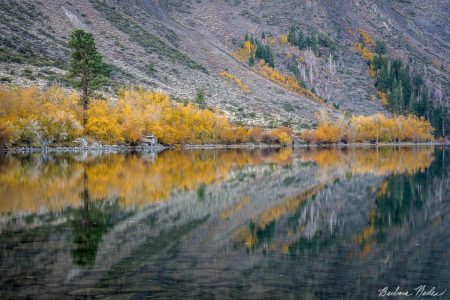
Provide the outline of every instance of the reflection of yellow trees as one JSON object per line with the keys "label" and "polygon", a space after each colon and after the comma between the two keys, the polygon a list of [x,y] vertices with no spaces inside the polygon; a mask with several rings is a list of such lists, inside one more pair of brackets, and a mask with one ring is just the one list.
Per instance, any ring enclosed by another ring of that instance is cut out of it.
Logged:
{"label": "reflection of yellow trees", "polygon": [[292,156],[290,148],[279,151],[273,151],[268,153],[233,150],[223,151],[169,151],[161,153],[153,163],[140,156],[111,154],[98,157],[89,157],[84,161],[77,161],[63,158],[40,163],[38,155],[25,159],[9,157],[0,162],[0,213],[18,212],[31,213],[36,213],[48,211],[59,211],[67,207],[77,207],[81,205],[80,194],[83,190],[83,175],[87,175],[87,187],[92,199],[111,198],[118,197],[120,204],[124,207],[141,207],[149,203],[166,200],[175,190],[194,190],[202,184],[210,184],[222,179],[226,179],[232,168],[244,166],[248,164],[275,163],[287,163]]}
{"label": "reflection of yellow trees", "polygon": [[60,161],[49,161],[42,165],[37,159],[32,161],[26,160],[22,161],[10,157],[0,162],[1,167],[0,178],[0,213],[19,212],[44,212],[48,210],[58,211],[68,206],[79,206],[81,202],[78,195],[82,192],[83,174],[83,168],[82,164],[74,162],[63,163]]}
{"label": "reflection of yellow trees", "polygon": [[434,151],[432,147],[420,147],[418,148],[399,148],[395,149],[391,148],[371,149],[348,149],[344,151],[337,149],[326,149],[314,151],[308,151],[300,153],[300,159],[308,161],[314,161],[319,167],[326,168],[332,167],[359,174],[371,173],[377,175],[398,174],[406,173],[411,174],[429,167],[434,158]]}
{"label": "reflection of yellow trees", "polygon": [[222,212],[221,217],[223,219],[229,218],[239,212],[243,207],[249,203],[251,198],[248,196],[246,196],[234,206],[233,207]]}
{"label": "reflection of yellow trees", "polygon": [[[270,208],[262,212],[259,216],[255,218],[252,222],[257,230],[266,228],[270,223],[279,219],[283,216],[288,213],[293,213],[297,211],[302,203],[324,188],[324,185],[320,184],[306,191],[292,197],[288,198],[284,201],[276,204]],[[247,225],[238,229],[237,233],[236,238],[244,244],[247,249],[252,249],[258,241],[256,231],[251,229]]]}
{"label": "reflection of yellow trees", "polygon": [[[368,221],[369,225],[362,230],[362,232],[355,236],[354,239],[355,243],[362,246],[361,251],[361,255],[362,257],[366,257],[371,251],[375,245],[376,244],[374,240],[373,241],[373,237],[377,232],[377,230],[375,225],[375,221],[377,214],[376,208],[372,208],[369,213]],[[381,186],[381,189],[385,189],[387,188],[387,184],[385,181],[385,187]]]}

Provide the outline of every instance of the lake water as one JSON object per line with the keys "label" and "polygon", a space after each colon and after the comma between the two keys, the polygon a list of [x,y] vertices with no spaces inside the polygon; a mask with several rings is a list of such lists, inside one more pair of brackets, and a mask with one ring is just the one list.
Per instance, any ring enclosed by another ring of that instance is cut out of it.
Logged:
{"label": "lake water", "polygon": [[[216,150],[168,151],[157,154],[103,154],[99,153],[0,155],[0,299],[28,298],[39,299],[92,298],[131,299],[163,298],[226,299],[317,299],[377,298],[381,288],[413,290],[422,284],[441,292],[450,287],[450,150],[442,147],[383,148],[365,149],[281,150]],[[442,297],[450,297],[449,290]]]}

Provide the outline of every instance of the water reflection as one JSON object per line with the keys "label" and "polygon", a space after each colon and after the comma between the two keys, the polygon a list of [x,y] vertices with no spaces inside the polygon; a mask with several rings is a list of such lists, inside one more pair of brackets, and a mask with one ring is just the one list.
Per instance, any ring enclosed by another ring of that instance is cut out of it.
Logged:
{"label": "water reflection", "polygon": [[168,297],[183,298],[277,298],[288,296],[302,298],[376,298],[378,287],[426,284],[445,288],[450,281],[449,248],[450,187],[448,149],[427,147],[408,148],[351,149],[281,150],[166,151],[154,157],[137,154],[100,154],[8,155],[0,157],[0,238],[2,250],[0,256],[0,298],[35,297],[47,298],[116,296],[125,298]]}
{"label": "water reflection", "polygon": [[[227,178],[231,170],[247,165],[257,165],[266,163],[285,164],[292,160],[292,149],[282,149],[278,151],[257,151],[253,152],[233,150],[225,151],[167,151],[162,153],[153,161],[136,154],[119,155],[115,154],[53,155],[45,155],[35,154],[1,157],[0,190],[0,213],[46,213],[50,211],[60,211],[67,207],[77,207],[83,205],[82,195],[87,192],[94,199],[100,199],[118,197],[121,207],[141,207],[151,203],[167,200],[174,191],[191,190],[200,188],[200,197],[202,187]],[[8,198],[15,201],[7,201]]]}

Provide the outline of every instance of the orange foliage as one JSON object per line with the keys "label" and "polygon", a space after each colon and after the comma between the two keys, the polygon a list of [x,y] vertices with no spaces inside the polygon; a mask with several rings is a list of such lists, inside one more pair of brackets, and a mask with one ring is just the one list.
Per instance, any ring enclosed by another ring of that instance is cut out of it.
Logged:
{"label": "orange foliage", "polygon": [[90,104],[88,109],[86,113],[87,121],[85,127],[85,133],[95,138],[100,141],[104,141],[109,143],[109,144],[113,143],[122,142],[123,140],[122,132],[118,120],[118,115],[111,105],[109,105],[106,101],[100,100],[93,100]]}

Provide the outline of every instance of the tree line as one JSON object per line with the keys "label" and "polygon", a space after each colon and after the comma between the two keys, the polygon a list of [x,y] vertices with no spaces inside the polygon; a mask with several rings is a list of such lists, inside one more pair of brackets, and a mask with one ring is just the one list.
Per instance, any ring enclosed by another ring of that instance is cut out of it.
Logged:
{"label": "tree line", "polygon": [[387,95],[387,107],[390,112],[397,114],[406,114],[411,113],[420,117],[424,117],[429,120],[433,127],[437,129],[436,135],[440,136],[444,136],[447,131],[450,124],[448,117],[448,108],[440,104],[435,103],[430,99],[430,95],[429,89],[422,77],[418,74],[412,78],[410,74],[409,66],[405,67],[401,60],[397,59],[391,59],[384,54],[379,52],[371,62],[371,66],[376,72],[376,79],[375,86],[378,91]]}
{"label": "tree line", "polygon": [[314,33],[306,34],[293,23],[290,28],[288,33],[287,40],[291,45],[296,46],[301,50],[310,49],[317,55],[315,56],[321,56],[321,52],[320,47],[328,48],[332,54],[335,52],[335,46],[333,42],[325,35],[320,33]]}
{"label": "tree line", "polygon": [[269,43],[264,42],[266,37],[264,31],[262,35],[262,40],[256,38],[251,34],[246,33],[244,38],[244,42],[241,46],[241,48],[255,47],[254,50],[250,52],[249,61],[250,66],[254,65],[256,60],[264,60],[266,64],[273,68],[275,67],[275,64],[273,51]]}
{"label": "tree line", "polygon": [[384,42],[379,40],[375,41],[365,30],[359,29],[360,39],[352,49],[358,53],[367,61],[370,75],[376,79],[375,83],[381,103],[392,113],[404,115],[413,114],[419,117],[423,117],[430,122],[435,129],[436,127],[435,136],[445,136],[450,128],[450,122],[448,114],[448,108],[441,104],[433,102],[430,97],[430,90],[420,74],[412,75],[408,64],[405,66],[401,60],[389,57],[386,53],[386,46]]}
{"label": "tree line", "polygon": [[430,123],[423,117],[419,117],[412,115],[405,116],[401,115],[391,117],[387,117],[382,114],[376,114],[372,116],[354,116],[350,118],[342,117],[335,121],[323,120],[316,129],[304,130],[300,133],[300,137],[305,143],[328,144],[338,143],[367,142],[378,144],[380,142],[390,143],[399,142],[428,142],[434,139],[433,133],[434,129]]}

